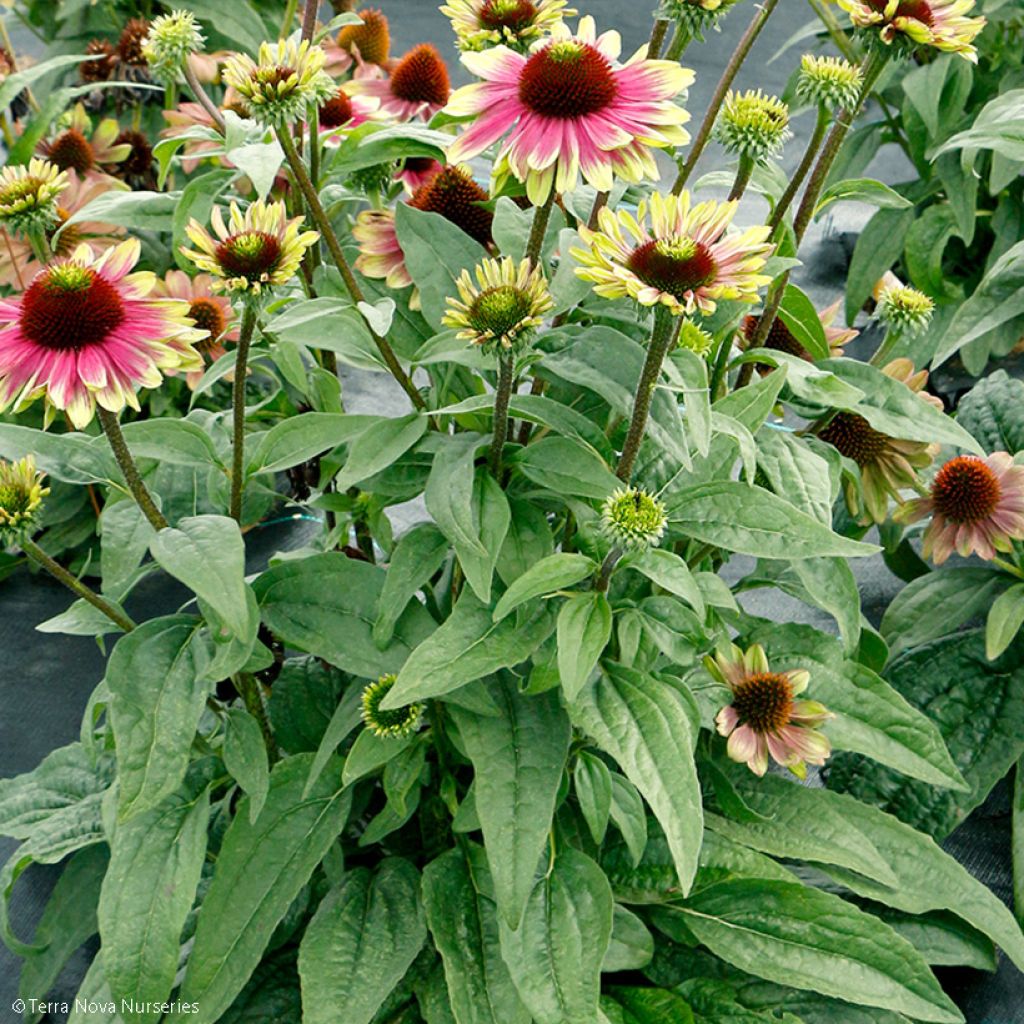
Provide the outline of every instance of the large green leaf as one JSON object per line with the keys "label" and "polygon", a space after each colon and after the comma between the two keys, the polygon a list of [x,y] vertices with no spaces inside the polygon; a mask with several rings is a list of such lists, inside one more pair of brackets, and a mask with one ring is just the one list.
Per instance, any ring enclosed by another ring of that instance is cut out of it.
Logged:
{"label": "large green leaf", "polygon": [[1024,449],[1024,382],[1009,376],[1005,370],[1000,369],[977,382],[960,401],[957,410],[958,421],[981,443],[987,452],[1004,451],[1014,454]]}
{"label": "large green leaf", "polygon": [[587,445],[567,437],[546,437],[529,445],[525,450],[512,456],[508,461],[532,482],[562,497],[570,496],[602,500],[621,484],[601,457]]}
{"label": "large green leaf", "polygon": [[559,612],[557,623],[557,655],[558,673],[566,699],[573,702],[592,674],[611,637],[613,625],[613,613],[606,595],[598,590],[572,596],[564,604]]}
{"label": "large green leaf", "polygon": [[427,930],[420,895],[420,875],[410,862],[388,857],[373,874],[367,868],[357,868],[345,874],[341,882],[326,896],[306,930],[300,947],[298,964],[302,983],[304,1024],[335,1024],[342,1006],[346,1024],[369,1024],[380,1007],[411,966],[426,939]]}
{"label": "large green leaf", "polygon": [[737,879],[719,883],[694,895],[676,910],[699,941],[719,957],[745,971],[768,980],[852,1002],[896,1011],[937,1024],[961,1024],[963,1017],[943,991],[916,949],[881,921],[833,895],[798,883],[757,879]]}
{"label": "large green leaf", "polygon": [[494,612],[495,621],[499,621],[528,600],[572,586],[596,571],[598,567],[594,560],[584,555],[572,553],[556,553],[538,562],[512,583],[497,603]]}
{"label": "large green leaf", "polygon": [[223,840],[212,882],[200,910],[194,944],[181,990],[180,1001],[199,1003],[196,1024],[214,1024],[243,989],[263,955],[274,930],[342,830],[349,813],[352,793],[338,789],[340,770],[325,772],[306,798],[302,796],[313,755],[297,755],[279,763],[272,774],[270,790],[264,809],[254,824],[250,822],[245,797]]}
{"label": "large green leaf", "polygon": [[520,996],[537,1024],[593,1024],[599,1003],[601,966],[610,944],[613,916],[613,896],[607,879],[597,863],[568,845],[559,851],[552,868],[539,879],[531,892],[521,926],[515,931],[500,921],[501,951]]}
{"label": "large green leaf", "polygon": [[845,314],[847,323],[852,324],[880,278],[890,269],[902,253],[906,236],[915,220],[914,209],[879,209],[859,235],[850,264],[846,287]]}
{"label": "large green leaf", "polygon": [[444,695],[468,683],[525,661],[546,638],[554,627],[553,616],[545,605],[521,609],[519,613],[494,623],[492,609],[479,601],[470,590],[465,590],[457,602],[450,617],[412,653],[398,674],[398,679],[382,705],[385,709],[400,707],[410,702]]}
{"label": "large green leaf", "polygon": [[426,431],[428,423],[427,418],[415,413],[404,417],[384,418],[370,425],[350,442],[347,457],[335,479],[335,489],[342,492],[388,467],[417,443]]}
{"label": "large green leaf", "polygon": [[539,862],[548,839],[571,736],[571,724],[554,690],[533,696],[523,694],[512,681],[504,677],[493,682],[487,687],[501,714],[496,716],[479,716],[455,706],[450,708],[466,751],[474,767],[474,787],[477,812],[482,830],[499,912],[507,924],[517,928],[532,889]]}
{"label": "large green leaf", "polygon": [[107,666],[106,680],[111,696],[108,711],[116,742],[119,787],[118,812],[122,821],[153,807],[178,789],[185,775],[195,734],[208,694],[208,685],[201,682],[209,657],[197,620],[182,615],[151,620],[122,637],[114,648]]}
{"label": "large green leaf", "polygon": [[181,788],[156,806],[119,825],[113,837],[110,866],[104,881],[99,907],[99,919],[104,975],[114,996],[122,1002],[122,1017],[133,1024],[149,1024],[162,1018],[158,1010],[140,1009],[133,1012],[132,1007],[156,1006],[168,1000],[177,973],[182,930],[194,900],[206,853],[209,810],[209,777],[201,770],[194,770]]}
{"label": "large green leaf", "polygon": [[501,954],[498,919],[485,856],[478,847],[467,844],[464,849],[450,850],[429,864],[423,872],[423,898],[430,930],[443,962],[451,1008],[456,1024],[530,1024],[531,1016],[520,1000]]}
{"label": "large green leaf", "polygon": [[409,603],[396,622],[391,644],[382,652],[374,641],[373,631],[385,575],[382,569],[337,553],[328,553],[276,565],[259,577],[254,586],[265,624],[283,641],[363,678],[375,678],[384,673],[397,672],[413,649],[433,630],[434,622],[419,602]]}
{"label": "large green leaf", "polygon": [[222,756],[225,766],[240,787],[250,797],[250,819],[254,821],[261,811],[269,789],[269,775],[268,752],[260,725],[253,716],[241,708],[232,708],[227,711],[226,731]]}
{"label": "large green leaf", "polygon": [[317,412],[309,412],[286,418],[258,437],[249,461],[248,472],[252,474],[268,472],[278,472],[307,461],[357,437],[378,421],[376,417]]}
{"label": "large green leaf", "polygon": [[692,756],[698,730],[690,700],[674,687],[654,677],[623,666],[612,666],[580,694],[569,709],[575,724],[589,734],[604,751],[613,757],[650,806],[667,835],[682,891],[688,892],[696,873],[703,833],[701,792]]}
{"label": "large green leaf", "polygon": [[679,531],[700,541],[742,554],[779,559],[794,559],[823,556],[862,557],[878,552],[876,546],[853,541],[834,533],[830,528],[769,491],[731,480],[720,480],[680,491],[670,497],[668,508],[670,522]]}
{"label": "large green leaf", "polygon": [[885,671],[892,685],[935,723],[967,785],[967,790],[940,789],[846,757],[837,759],[830,775],[830,786],[853,794],[940,838],[949,834],[986,796],[1024,752],[1024,643],[1016,641],[1002,657],[990,663],[985,656],[984,629],[975,629],[937,640],[900,655]]}

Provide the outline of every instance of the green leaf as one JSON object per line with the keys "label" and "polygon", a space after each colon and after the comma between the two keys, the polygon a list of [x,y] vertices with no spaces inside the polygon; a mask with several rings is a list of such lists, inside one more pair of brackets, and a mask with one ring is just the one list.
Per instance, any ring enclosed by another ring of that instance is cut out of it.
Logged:
{"label": "green leaf", "polygon": [[[629,780],[616,772],[611,772],[612,796],[610,817],[622,836],[634,865],[638,864],[643,856],[648,840],[648,826],[647,815],[640,792]],[[678,881],[678,872],[674,876]]]}
{"label": "green leaf", "polygon": [[957,150],[975,151],[982,149],[993,150],[1013,161],[1024,161],[1024,116],[1021,112],[1024,107],[1024,89],[1010,89],[994,98],[980,111],[971,127],[952,136],[931,154],[932,158]]}
{"label": "green leaf", "polygon": [[370,679],[399,670],[411,651],[433,631],[434,623],[424,606],[411,601],[397,620],[391,645],[381,652],[372,636],[385,575],[382,569],[337,553],[327,553],[274,566],[255,581],[254,587],[266,625],[287,644],[321,658],[357,676]]}
{"label": "green leaf", "polygon": [[742,554],[787,560],[820,556],[863,557],[878,552],[877,546],[853,541],[834,533],[831,529],[769,491],[730,480],[720,480],[683,490],[669,499],[668,508],[670,522],[681,532],[700,541]]}
{"label": "green leaf", "polygon": [[452,849],[431,862],[423,872],[423,898],[431,933],[442,958],[452,1012],[457,1024],[530,1024],[531,1016],[520,1000],[501,955],[497,912],[494,905],[486,859],[478,847],[466,844],[469,861],[461,849]]}
{"label": "green leaf", "polygon": [[834,617],[840,629],[846,653],[852,656],[857,649],[861,638],[861,613],[859,587],[853,571],[846,560],[835,558],[797,560],[791,563],[794,571],[813,602]]}
{"label": "green leaf", "polygon": [[882,209],[895,209],[899,210],[912,208],[914,204],[882,182],[868,178],[856,178],[836,182],[825,189],[815,208],[815,218],[819,217],[828,207],[837,202],[850,201],[864,203]]}
{"label": "green leaf", "polygon": [[106,680],[111,696],[108,712],[116,741],[119,786],[118,813],[122,821],[157,806],[163,799],[176,791],[184,778],[195,733],[206,702],[208,686],[200,682],[210,656],[200,634],[198,621],[181,615],[151,620],[119,639],[108,662]]}
{"label": "green leaf", "polygon": [[1024,643],[1016,642],[1001,657],[990,663],[985,657],[983,629],[973,629],[928,643],[896,658],[885,671],[892,685],[936,724],[968,789],[944,790],[872,766],[869,772],[853,758],[836,759],[830,774],[830,785],[846,790],[939,837],[947,836],[986,796],[1024,752]]}
{"label": "green leaf", "polygon": [[566,699],[573,702],[590,678],[611,637],[613,618],[611,607],[604,593],[594,591],[569,598],[559,612],[557,623],[558,672]]}
{"label": "green leaf", "polygon": [[681,996],[673,992],[657,988],[615,986],[602,1000],[602,1010],[610,1024],[692,1024],[694,1018],[691,1008]]}
{"label": "green leaf", "polygon": [[605,752],[613,757],[650,806],[668,838],[682,891],[688,892],[694,879],[703,834],[701,793],[692,756],[698,728],[692,716],[696,713],[680,690],[649,675],[621,666],[613,666],[582,692],[569,709],[575,725],[587,732]]}
{"label": "green leaf", "polygon": [[476,451],[483,441],[477,434],[447,439],[434,458],[424,493],[425,504],[438,527],[462,552],[484,557],[488,554],[479,536],[480,524],[478,516],[474,517],[473,502],[476,477],[475,470]]}
{"label": "green leaf", "polygon": [[497,716],[478,716],[453,705],[450,710],[474,770],[475,799],[499,912],[509,927],[518,927],[538,870],[538,864],[547,843],[571,737],[571,725],[555,691],[525,696],[507,677],[492,682],[488,689],[501,713]]}
{"label": "green leaf", "polygon": [[243,641],[254,637],[259,621],[252,613],[245,581],[245,547],[238,524],[227,516],[204,515],[180,520],[177,528],[167,528],[156,533],[150,544],[151,555],[167,572],[194,591],[199,598],[212,608],[235,637]]}
{"label": "green leaf", "polygon": [[388,467],[417,443],[426,431],[428,423],[427,418],[415,413],[404,417],[384,418],[369,426],[349,443],[348,456],[335,479],[335,489],[342,492]]}
{"label": "green leaf", "polygon": [[706,608],[702,592],[687,563],[675,553],[662,548],[648,548],[640,554],[629,556],[620,563],[622,567],[634,569],[667,591],[681,598],[689,604],[700,617],[705,616]]}
{"label": "green leaf", "polygon": [[108,595],[119,595],[132,579],[149,548],[149,544],[155,531],[134,499],[108,502],[102,509],[99,524],[102,541],[101,554],[101,569],[104,593]]}
{"label": "green leaf", "polygon": [[758,977],[853,1002],[902,1012],[924,1021],[961,1024],[963,1017],[943,991],[914,947],[883,923],[833,895],[796,883],[758,879],[735,879],[706,888],[678,907],[687,925],[701,943],[729,963]]}
{"label": "green leaf", "polygon": [[1010,377],[1005,370],[1000,369],[977,382],[960,401],[957,408],[957,417],[960,424],[978,440],[987,452],[1004,451],[1014,454],[1024,449],[1024,382]]}
{"label": "green leaf", "polygon": [[595,572],[598,567],[594,560],[584,555],[571,553],[556,553],[538,562],[512,583],[495,607],[493,615],[495,622],[500,621],[521,605],[537,597],[551,594],[574,585]]}
{"label": "green leaf", "polygon": [[351,685],[348,676],[316,657],[301,657],[286,660],[272,688],[268,708],[275,740],[281,749],[291,754],[317,751],[321,744],[343,698],[343,694],[353,689],[359,691],[360,687]]}
{"label": "green leaf", "polygon": [[975,969],[993,972],[997,969],[996,951],[993,943],[974,928],[948,911],[937,911],[922,915],[916,915],[884,908],[878,908],[874,911],[891,927],[914,945],[930,965],[945,966],[969,966]]}
{"label": "green leaf", "polygon": [[73,213],[62,224],[54,236],[54,242],[72,225],[85,222],[97,222],[127,227],[137,231],[172,232],[174,213],[181,199],[181,192],[124,191],[112,190],[100,194]]}
{"label": "green leaf", "polygon": [[357,437],[377,421],[376,417],[314,412],[309,412],[287,418],[259,436],[249,461],[248,474],[253,475],[280,471],[305,462]]}
{"label": "green leaf", "polygon": [[350,686],[337,706],[329,722],[317,749],[303,796],[307,796],[342,741],[358,727],[362,720],[362,689],[357,686]]}
{"label": "green leaf", "polygon": [[655,948],[653,936],[639,917],[619,904],[615,904],[614,909],[612,934],[610,943],[602,964],[602,973],[612,973],[630,970],[640,970],[653,959]]}
{"label": "green leaf", "polygon": [[533,443],[507,460],[530,480],[562,497],[570,496],[602,500],[621,484],[601,457],[590,448],[573,439],[561,437],[547,437]]}
{"label": "green leaf", "polygon": [[[961,789],[966,784],[934,723],[877,674],[859,663],[845,659],[837,640],[810,627],[796,624],[772,624],[753,630],[747,639],[764,645],[772,662],[788,669],[805,667],[811,674],[810,697],[826,705],[837,716],[824,727],[835,748],[856,751],[911,777],[954,789]],[[881,775],[883,770],[872,764],[871,773]],[[836,758],[830,770],[835,771]]]}
{"label": "green leaf", "polygon": [[1013,889],[1014,905],[1018,922],[1024,921],[1024,769],[1022,769],[1022,761],[1018,761],[1014,771],[1014,790],[1012,810],[1012,833]]}
{"label": "green leaf", "polygon": [[978,442],[952,418],[921,398],[903,383],[888,376],[879,369],[867,363],[845,358],[834,358],[820,364],[863,392],[866,398],[853,409],[874,428],[893,437],[930,443],[944,443],[977,453],[981,452]]}
{"label": "green leaf", "polygon": [[0,457],[13,461],[30,454],[34,456],[39,469],[62,482],[81,485],[119,480],[119,473],[108,446],[104,448],[94,443],[104,438],[91,438],[79,433],[58,434],[9,423],[0,423]]}
{"label": "green leaf", "polygon": [[470,587],[479,599],[485,603],[490,603],[494,569],[511,522],[511,510],[503,489],[486,467],[476,468],[471,507],[474,531],[478,538],[478,543],[468,548],[458,541],[454,544],[457,557]]}
{"label": "green leaf", "polygon": [[297,755],[279,763],[272,771],[270,789],[265,807],[255,823],[250,823],[244,798],[224,838],[212,882],[200,909],[194,944],[180,994],[181,1001],[199,1003],[196,1024],[214,1024],[242,990],[263,955],[274,930],[341,831],[349,814],[351,792],[337,789],[337,772],[326,773],[306,799],[302,796],[313,755]]}
{"label": "green leaf", "polygon": [[265,802],[269,789],[269,769],[266,745],[258,722],[248,712],[238,708],[228,709],[223,754],[225,766],[242,790],[250,797],[250,820],[255,822]]}
{"label": "green leaf", "polygon": [[986,622],[986,655],[991,661],[1003,654],[1015,638],[1024,622],[1024,583],[1016,583],[1004,592],[992,603]]}
{"label": "green leaf", "polygon": [[580,751],[573,772],[573,780],[576,796],[582,813],[595,843],[599,845],[603,842],[610,818],[612,802],[612,778],[611,773],[604,761],[588,751]]}
{"label": "green leaf", "polygon": [[525,661],[550,633],[553,627],[553,618],[543,604],[531,615],[524,609],[522,614],[495,623],[490,609],[479,601],[468,589],[458,599],[450,617],[413,651],[399,672],[397,681],[381,705],[385,709],[395,709],[411,702],[444,695],[468,683]]}
{"label": "green leaf", "polygon": [[249,0],[239,0],[227,9],[215,0],[180,0],[179,7],[193,11],[197,17],[224,39],[254,55],[257,53],[265,35],[263,25],[258,13]]}
{"label": "green leaf", "polygon": [[397,737],[377,734],[368,729],[363,729],[358,735],[347,755],[342,776],[342,783],[347,786],[361,778],[377,771],[410,746],[415,738],[413,734]]}
{"label": "green leaf", "polygon": [[756,435],[757,450],[756,461],[771,490],[823,524],[831,526],[835,495],[829,463],[805,441],[765,424]]}
{"label": "green leaf", "polygon": [[787,285],[777,314],[796,340],[816,360],[829,358],[830,349],[819,314],[813,302],[801,289],[791,283]]}
{"label": "green leaf", "polygon": [[871,219],[858,237],[847,278],[845,312],[847,324],[852,324],[865,301],[870,297],[877,282],[898,259],[903,250],[908,231],[915,220],[914,210],[879,209]]}
{"label": "green leaf", "polygon": [[612,930],[613,900],[610,885],[597,863],[567,845],[559,850],[552,869],[540,878],[532,889],[520,929],[513,931],[503,921],[499,922],[502,954],[521,998],[537,1024],[593,1024],[599,1003],[601,966],[609,947]]}
{"label": "green leaf", "polygon": [[323,296],[293,303],[274,316],[264,328],[265,334],[309,347],[335,352],[341,362],[360,369],[378,371],[386,368],[364,318],[347,297]]}
{"label": "green leaf", "polygon": [[486,250],[460,228],[439,214],[415,209],[407,203],[400,203],[396,209],[395,227],[409,273],[419,290],[423,314],[434,329],[441,330],[446,297],[458,294],[455,283],[463,270],[471,270],[487,256]]}
{"label": "green leaf", "polygon": [[370,1024],[384,1000],[401,980],[419,953],[428,934],[420,898],[420,876],[410,862],[396,858],[385,858],[374,874],[362,867],[346,873],[340,884],[328,893],[307,928],[300,947],[298,964],[302,983],[304,1024],[335,1024],[342,1006],[346,1024]]}
{"label": "green leaf", "polygon": [[63,54],[40,62],[16,73],[7,75],[0,85],[0,109],[6,110],[14,99],[24,90],[49,74],[62,70],[88,59],[88,55],[76,54]]}
{"label": "green leaf", "polygon": [[123,434],[133,455],[137,458],[152,458],[171,465],[191,466],[204,469],[221,465],[221,460],[208,432],[196,423],[186,420],[152,419],[123,425]]}
{"label": "green leaf", "polygon": [[373,627],[373,640],[383,650],[391,641],[395,625],[410,602],[419,590],[425,586],[445,561],[449,548],[448,539],[431,523],[421,523],[403,535],[393,550],[379,600],[376,620]]}
{"label": "green leaf", "polygon": [[151,1024],[162,1017],[158,1010],[131,1012],[130,1005],[157,1005],[168,1000],[177,974],[182,930],[193,904],[206,853],[208,820],[210,811],[209,778],[202,770],[192,772],[185,785],[152,808],[119,825],[113,835],[110,866],[105,878],[99,905],[99,918],[104,976],[114,997],[121,1003],[122,1016],[132,1024]]}

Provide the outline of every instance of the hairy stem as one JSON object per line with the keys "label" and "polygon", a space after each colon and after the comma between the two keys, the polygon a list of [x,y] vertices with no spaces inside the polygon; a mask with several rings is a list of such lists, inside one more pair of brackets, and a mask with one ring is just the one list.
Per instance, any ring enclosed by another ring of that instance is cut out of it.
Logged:
{"label": "hairy stem", "polygon": [[648,55],[649,59],[658,59],[669,27],[669,21],[655,18],[648,46]]}
{"label": "hairy stem", "polygon": [[262,733],[267,752],[270,765],[274,765],[278,759],[278,751],[277,746],[261,692],[259,683],[251,673],[241,672],[234,679],[235,686],[241,695],[244,704],[248,712],[256,719]]}
{"label": "hairy stem", "polygon": [[222,112],[212,100],[199,80],[190,62],[186,60],[183,65],[183,73],[187,83],[195,98],[210,116],[219,131],[223,134],[225,130],[225,122]]}
{"label": "hairy stem", "polygon": [[802,159],[787,186],[768,222],[773,235],[782,223],[798,192],[814,164],[827,131],[831,119],[829,111],[823,105],[818,108],[816,122]]}
{"label": "hairy stem", "polygon": [[499,356],[499,375],[495,401],[493,432],[493,437],[489,455],[489,465],[493,477],[500,482],[500,476],[503,450],[509,434],[509,408],[514,382],[514,355],[501,352]]}
{"label": "hairy stem", "polygon": [[98,406],[97,411],[98,418],[127,484],[130,492],[151,525],[158,531],[167,528],[169,524],[157,507],[150,493],[144,483],[123,434],[116,414]]}
{"label": "hairy stem", "polygon": [[640,446],[646,431],[651,404],[664,359],[670,347],[674,334],[674,318],[666,307],[659,304],[655,312],[655,324],[634,401],[633,411],[624,446],[615,474],[626,483],[630,481]]}
{"label": "hairy stem", "polygon": [[750,181],[755,165],[754,160],[746,155],[740,155],[737,171],[727,201],[737,201],[742,198]]}
{"label": "hairy stem", "polygon": [[241,522],[245,472],[245,393],[249,354],[257,316],[257,306],[252,303],[247,303],[244,310],[239,339],[236,348],[236,359],[232,392],[233,420],[233,448],[229,513],[236,521]]}
{"label": "hairy stem", "polygon": [[[286,130],[278,129],[276,134],[291,170],[302,192],[311,215],[343,280],[350,297],[354,303],[365,302],[365,297],[345,257],[334,229],[321,203],[317,192],[296,149],[294,142]],[[376,345],[389,370],[417,409],[426,410],[426,402],[402,367],[393,349],[386,339],[369,328]]]}
{"label": "hairy stem", "polygon": [[311,41],[315,30],[316,20],[320,5],[319,0],[305,0],[305,4],[303,16],[301,39],[305,41]]}
{"label": "hairy stem", "polygon": [[556,194],[553,183],[552,188],[544,204],[536,208],[525,255],[529,259],[532,266],[536,266],[540,262],[544,240],[549,222]]}
{"label": "hairy stem", "polygon": [[713,126],[727,93],[747,56],[770,16],[778,4],[779,0],[765,0],[759,8],[732,55],[719,81],[703,121],[691,146],[690,152],[672,188],[672,192],[678,195],[684,188],[698,160],[709,140]]}
{"label": "hairy stem", "polygon": [[43,551],[34,541],[26,538],[20,542],[20,546],[27,556],[45,570],[79,597],[101,612],[124,632],[129,632],[135,628],[135,623],[118,609],[108,602]]}

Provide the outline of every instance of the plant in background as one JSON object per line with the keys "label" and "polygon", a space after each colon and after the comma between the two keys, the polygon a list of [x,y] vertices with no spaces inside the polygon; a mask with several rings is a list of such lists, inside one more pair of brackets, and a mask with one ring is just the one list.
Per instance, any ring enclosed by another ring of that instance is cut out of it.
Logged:
{"label": "plant in background", "polygon": [[[792,176],[775,164],[789,112],[777,98],[729,91],[778,0],[748,6],[750,20],[690,143],[682,51],[736,4],[659,4],[649,48],[620,63],[619,38],[559,2],[446,4],[464,67],[480,80],[453,93],[442,51],[425,42],[392,60],[386,14],[348,8],[319,26],[317,4],[237,2],[217,15],[93,5],[56,22],[88,48],[81,113],[73,90],[25,100],[0,188],[9,248],[0,307],[0,528],[9,566],[30,560],[69,587],[75,602],[44,628],[114,640],[78,737],[27,774],[0,782],[0,831],[21,843],[2,874],[4,940],[27,961],[22,985],[44,987],[74,943],[100,935],[81,995],[132,1001],[124,1024],[149,1024],[148,1004],[194,1004],[197,1024],[257,1020],[383,1024],[622,1024],[637,1021],[963,1021],[928,964],[995,965],[995,946],[1024,966],[1024,936],[1009,910],[932,841],[935,821],[901,822],[922,807],[975,807],[991,784],[950,724],[899,692],[951,594],[976,610],[992,598],[990,652],[1013,659],[1024,575],[1018,474],[1006,415],[1020,395],[977,393],[955,419],[941,409],[917,352],[942,314],[939,294],[906,277],[937,304],[931,325],[917,291],[881,295],[885,367],[851,357],[850,337],[790,279],[814,216],[849,197],[902,215],[911,199],[851,174],[847,133],[904,47],[878,45],[875,21],[837,58],[807,57],[797,73],[798,98],[814,106],[817,129]],[[878,555],[873,523],[891,561],[919,573],[876,634],[862,615],[852,560]],[[66,873],[31,944],[6,904],[28,865],[66,860]],[[771,586],[835,620],[834,631],[761,618],[738,593]],[[193,595],[177,613],[135,622],[136,586],[159,569]],[[698,155],[717,134],[748,172],[729,202],[712,193],[733,175],[689,181]],[[913,672],[931,686],[971,684],[944,706],[970,708],[983,659],[968,647],[959,670]],[[4,84],[4,99],[79,68],[58,54]],[[995,556],[982,565],[927,567],[916,544],[931,558],[955,544]],[[253,540],[281,521],[303,530],[265,561]],[[986,765],[1008,766],[1021,740],[985,734]],[[671,189],[657,187],[656,152],[682,165]],[[745,194],[749,181],[770,200],[769,224]],[[971,42],[942,9],[943,41]],[[30,161],[42,139],[56,161],[54,169]],[[40,5],[19,0],[18,13],[38,25]],[[828,788],[796,784],[815,768]]]}

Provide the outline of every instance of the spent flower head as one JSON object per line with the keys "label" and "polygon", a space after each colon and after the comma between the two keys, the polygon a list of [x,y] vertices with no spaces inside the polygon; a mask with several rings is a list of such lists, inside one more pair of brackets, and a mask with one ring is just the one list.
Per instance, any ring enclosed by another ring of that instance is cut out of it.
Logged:
{"label": "spent flower head", "polygon": [[364,724],[374,735],[384,738],[400,738],[410,735],[418,728],[423,712],[423,704],[413,703],[397,709],[384,709],[380,706],[394,686],[397,678],[394,674],[386,674],[364,688],[361,700],[361,713]]}
{"label": "spent flower head", "polygon": [[475,283],[468,270],[464,270],[457,282],[459,298],[449,297],[443,323],[458,330],[457,337],[479,346],[500,348],[507,351],[525,344],[554,304],[540,266],[532,266],[530,260],[525,259],[518,263],[510,257],[499,259],[486,259],[475,268]]}
{"label": "spent flower head", "polygon": [[29,455],[17,461],[11,462],[0,460],[0,548],[17,541],[31,528],[44,497],[50,493],[48,488],[42,485],[45,474],[37,471],[33,455]]}
{"label": "spent flower head", "polygon": [[844,58],[806,54],[801,58],[801,66],[796,85],[796,94],[807,102],[819,105],[830,111],[853,109],[859,98],[863,82],[863,75],[861,69]]}
{"label": "spent flower head", "polygon": [[57,199],[69,185],[68,174],[46,160],[32,158],[28,165],[7,166],[0,170],[0,222],[14,234],[22,235],[52,227],[59,219]]}
{"label": "spent flower head", "polygon": [[636,550],[659,545],[667,524],[667,512],[663,503],[650,493],[638,487],[629,486],[615,489],[604,501],[601,511],[601,530],[614,543],[624,548]]}
{"label": "spent flower head", "polygon": [[779,152],[791,134],[789,130],[789,107],[777,97],[766,95],[759,89],[744,92],[730,91],[727,95],[714,127],[714,138],[731,153],[761,163]]}
{"label": "spent flower head", "polygon": [[894,285],[884,288],[878,296],[875,316],[891,329],[913,336],[925,330],[931,321],[934,310],[934,302],[929,296],[915,288],[904,285]]}
{"label": "spent flower head", "polygon": [[551,32],[554,26],[562,24],[563,18],[574,16],[577,12],[567,6],[568,0],[449,0],[440,9],[451,21],[459,49],[465,51],[481,51],[494,46],[503,45],[521,52],[527,52],[532,46]]}
{"label": "spent flower head", "polygon": [[304,40],[287,39],[276,43],[264,42],[260,48],[257,62],[245,54],[233,54],[225,64],[223,75],[225,83],[236,90],[249,114],[259,122],[273,126],[285,125],[302,118],[309,104],[320,104],[335,96],[337,87],[325,70],[326,55],[323,49]]}
{"label": "spent flower head", "polygon": [[203,50],[205,39],[193,13],[187,10],[174,10],[169,14],[160,16],[153,20],[143,45],[143,53],[155,77],[165,81],[174,81],[190,56]]}

